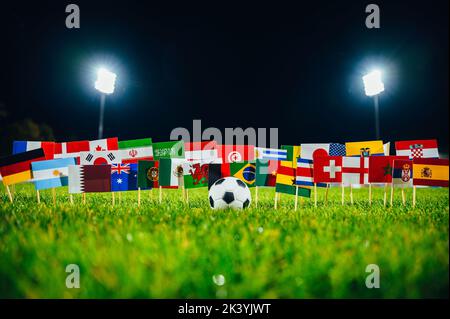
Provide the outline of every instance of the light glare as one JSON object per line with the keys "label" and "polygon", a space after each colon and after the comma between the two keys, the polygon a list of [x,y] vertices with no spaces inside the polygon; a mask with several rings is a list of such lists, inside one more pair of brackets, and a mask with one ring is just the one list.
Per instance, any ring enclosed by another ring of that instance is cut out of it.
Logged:
{"label": "light glare", "polygon": [[109,71],[103,68],[100,68],[97,73],[97,79],[95,83],[95,88],[99,91],[106,94],[110,94],[114,92],[115,86],[116,74]]}
{"label": "light glare", "polygon": [[373,96],[378,94],[384,91],[384,84],[382,81],[381,75],[381,71],[377,70],[375,70],[363,76],[362,79],[364,84],[365,94],[368,96]]}

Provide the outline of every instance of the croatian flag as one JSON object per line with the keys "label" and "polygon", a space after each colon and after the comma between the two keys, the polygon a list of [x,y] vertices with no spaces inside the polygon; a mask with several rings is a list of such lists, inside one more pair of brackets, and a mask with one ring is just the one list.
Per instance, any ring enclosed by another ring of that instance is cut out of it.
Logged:
{"label": "croatian flag", "polygon": [[55,146],[55,142],[33,141],[13,141],[13,154],[16,154],[34,150],[42,148],[46,159],[52,159],[54,158]]}
{"label": "croatian flag", "polygon": [[284,149],[275,149],[271,148],[255,147],[255,159],[263,159],[270,160],[287,161],[288,151]]}
{"label": "croatian flag", "polygon": [[401,156],[407,156],[411,159],[420,158],[439,158],[438,147],[437,140],[409,140],[407,141],[399,141],[395,142],[396,155]]}
{"label": "croatian flag", "polygon": [[55,159],[35,162],[31,162],[32,175],[33,177],[32,181],[35,186],[36,190],[42,190],[46,189],[59,187],[68,185],[68,165],[75,165],[75,158],[64,158],[62,159]]}

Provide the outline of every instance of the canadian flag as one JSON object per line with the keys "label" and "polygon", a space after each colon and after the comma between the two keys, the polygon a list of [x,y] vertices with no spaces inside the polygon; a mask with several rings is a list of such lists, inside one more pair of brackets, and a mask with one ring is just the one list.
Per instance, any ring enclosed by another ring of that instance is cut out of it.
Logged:
{"label": "canadian flag", "polygon": [[76,157],[80,157],[80,152],[85,152],[92,151],[90,152],[99,151],[114,150],[118,150],[118,137],[113,137],[115,138],[110,138],[90,141],[86,140],[78,141],[67,142],[55,143],[55,153],[54,157],[57,158]]}

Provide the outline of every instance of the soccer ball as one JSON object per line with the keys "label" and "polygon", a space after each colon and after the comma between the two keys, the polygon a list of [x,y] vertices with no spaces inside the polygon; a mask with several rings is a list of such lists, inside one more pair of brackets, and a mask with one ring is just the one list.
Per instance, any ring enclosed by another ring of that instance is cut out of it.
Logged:
{"label": "soccer ball", "polygon": [[239,179],[234,177],[226,177],[218,180],[212,185],[209,191],[209,201],[211,208],[216,209],[223,209],[228,208],[241,209],[249,207],[251,200],[251,194],[249,189],[245,183]]}

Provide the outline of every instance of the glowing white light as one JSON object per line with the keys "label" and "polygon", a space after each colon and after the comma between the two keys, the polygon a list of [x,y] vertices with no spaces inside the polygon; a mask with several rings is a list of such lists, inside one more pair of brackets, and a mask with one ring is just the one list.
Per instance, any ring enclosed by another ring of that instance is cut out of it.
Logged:
{"label": "glowing white light", "polygon": [[100,68],[97,73],[97,79],[95,83],[95,88],[99,91],[106,94],[110,94],[114,92],[115,86],[116,74],[113,73],[103,68]]}
{"label": "glowing white light", "polygon": [[378,94],[384,91],[384,84],[382,81],[381,75],[381,71],[377,70],[375,70],[363,76],[362,79],[364,84],[365,94],[368,96],[373,96]]}

